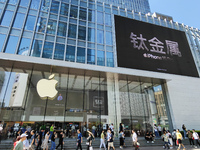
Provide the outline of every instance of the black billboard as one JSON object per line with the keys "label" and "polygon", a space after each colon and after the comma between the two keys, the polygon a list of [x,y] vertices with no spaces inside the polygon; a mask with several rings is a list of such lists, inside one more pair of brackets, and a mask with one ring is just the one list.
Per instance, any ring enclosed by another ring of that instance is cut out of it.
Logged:
{"label": "black billboard", "polygon": [[134,69],[139,69],[143,70],[161,72],[173,74],[191,76],[195,77],[199,77],[192,55],[190,49],[185,33],[185,32],[180,31],[152,24],[139,21],[118,16],[115,15],[116,44],[117,52],[117,57],[118,67],[122,67]]}

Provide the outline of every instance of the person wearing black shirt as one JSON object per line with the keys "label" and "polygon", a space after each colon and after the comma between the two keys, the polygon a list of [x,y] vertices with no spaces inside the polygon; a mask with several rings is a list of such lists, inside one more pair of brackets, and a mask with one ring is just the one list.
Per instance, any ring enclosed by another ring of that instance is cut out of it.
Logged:
{"label": "person wearing black shirt", "polygon": [[36,150],[38,150],[38,148],[41,150],[42,140],[44,130],[42,128],[41,131],[40,131],[38,136],[39,140],[38,138],[38,144]]}
{"label": "person wearing black shirt", "polygon": [[89,150],[89,149],[92,145],[92,138],[93,140],[91,132],[88,132],[89,136],[88,136],[86,144],[87,146],[87,150]]}
{"label": "person wearing black shirt", "polygon": [[145,139],[147,140],[147,143],[149,143],[149,141],[153,141],[152,137],[149,131],[147,131],[145,135]]}
{"label": "person wearing black shirt", "polygon": [[112,135],[111,130],[108,130],[109,134],[108,141],[108,150],[110,150],[110,147],[114,148],[112,149],[115,150],[115,148],[113,142],[113,133]]}
{"label": "person wearing black shirt", "polygon": [[61,150],[63,149],[63,140],[64,136],[63,132],[61,132],[59,138],[59,143],[56,148],[57,149],[61,144]]}
{"label": "person wearing black shirt", "polygon": [[57,138],[56,131],[54,131],[51,137],[51,146],[50,150],[55,150],[56,147],[55,140]]}

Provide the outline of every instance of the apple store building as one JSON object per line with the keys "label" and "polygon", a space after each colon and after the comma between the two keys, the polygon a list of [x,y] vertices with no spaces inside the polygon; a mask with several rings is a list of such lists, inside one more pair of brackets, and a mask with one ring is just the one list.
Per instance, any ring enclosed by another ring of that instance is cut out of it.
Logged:
{"label": "apple store building", "polygon": [[6,127],[10,127],[16,124],[38,128],[44,124],[48,127],[54,124],[58,130],[74,125],[77,129],[86,126],[90,131],[93,126],[104,128],[113,122],[117,134],[121,122],[127,131],[134,129],[142,134],[147,130],[152,130],[154,124],[159,124],[167,129],[180,128],[184,124],[189,128],[200,129],[200,112],[194,110],[199,110],[200,85],[199,72],[200,31],[175,22],[162,19],[114,6],[92,0],[77,0],[69,1],[51,0],[45,3],[45,0],[27,0],[28,4],[22,1],[15,4],[11,1],[0,1],[0,105],[0,122]]}

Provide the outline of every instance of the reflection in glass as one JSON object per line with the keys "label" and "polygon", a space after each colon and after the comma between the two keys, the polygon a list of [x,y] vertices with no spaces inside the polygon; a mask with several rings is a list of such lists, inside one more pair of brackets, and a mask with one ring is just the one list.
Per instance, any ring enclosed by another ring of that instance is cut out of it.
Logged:
{"label": "reflection in glass", "polygon": [[50,12],[53,13],[58,14],[59,6],[59,2],[53,0],[51,4],[51,7]]}
{"label": "reflection in glass", "polygon": [[72,5],[70,9],[70,17],[75,18],[77,18],[78,8],[79,7],[75,6]]}
{"label": "reflection in glass", "polygon": [[16,5],[18,1],[19,0],[9,0],[10,1],[7,3],[12,4]]}
{"label": "reflection in glass", "polygon": [[61,60],[63,60],[64,56],[65,45],[56,43],[54,55],[54,59]]}
{"label": "reflection in glass", "polygon": [[103,18],[103,13],[101,12],[97,12],[97,23],[99,24],[103,24],[104,23]]}
{"label": "reflection in glass", "polygon": [[15,36],[10,36],[8,41],[7,44],[5,51],[5,53],[7,53],[14,54],[15,52],[18,40],[19,37]]}
{"label": "reflection in glass", "polygon": [[78,47],[77,50],[77,61],[75,62],[84,63],[85,63],[85,48]]}
{"label": "reflection in glass", "polygon": [[111,26],[111,15],[109,14],[105,14],[105,25],[110,26]]}
{"label": "reflection in glass", "polygon": [[49,42],[45,42],[44,45],[43,51],[42,58],[47,58],[51,59],[52,58],[53,48],[53,43]]}
{"label": "reflection in glass", "polygon": [[78,39],[80,39],[85,40],[86,38],[86,27],[80,26],[79,25],[78,34]]}
{"label": "reflection in glass", "polygon": [[87,52],[87,64],[95,64],[95,50],[91,49],[88,49]]}
{"label": "reflection in glass", "polygon": [[95,22],[95,11],[93,10],[88,10],[88,21]]}
{"label": "reflection in glass", "polygon": [[69,46],[68,44],[66,54],[66,61],[69,61],[74,62],[75,60],[75,46]]}
{"label": "reflection in glass", "polygon": [[87,16],[87,9],[85,8],[80,7],[79,14],[79,19],[86,20]]}
{"label": "reflection in glass", "polygon": [[78,5],[78,0],[74,0],[70,2],[73,4]]}
{"label": "reflection in glass", "polygon": [[45,32],[46,24],[47,19],[45,18],[43,18],[39,17],[38,20],[36,28],[37,33],[38,32],[43,32],[44,33]]}
{"label": "reflection in glass", "polygon": [[112,32],[107,32],[106,30],[106,45],[112,45]]}
{"label": "reflection in glass", "polygon": [[36,17],[34,16],[29,15],[27,18],[25,28],[25,30],[29,30],[33,31],[36,19]]}
{"label": "reflection in glass", "polygon": [[27,7],[29,3],[30,0],[21,0],[20,2],[20,6]]}
{"label": "reflection in glass", "polygon": [[41,50],[42,46],[42,41],[40,40],[36,40],[36,38],[33,42],[32,46],[31,53],[30,55],[36,57],[40,57]]}
{"label": "reflection in glass", "polygon": [[93,28],[88,28],[88,41],[95,42],[95,29]]}
{"label": "reflection in glass", "polygon": [[97,51],[97,65],[104,66],[105,66],[105,52],[103,51]]}
{"label": "reflection in glass", "polygon": [[20,28],[21,30],[22,27],[25,15],[26,14],[18,13],[17,13],[13,26],[13,27],[18,28]]}
{"label": "reflection in glass", "polygon": [[2,50],[3,45],[6,35],[2,34],[0,34],[0,53]]}
{"label": "reflection in glass", "polygon": [[76,32],[77,26],[73,24],[69,24],[68,37],[75,38],[76,38]]}
{"label": "reflection in glass", "polygon": [[41,9],[41,11],[48,12],[49,10],[50,1],[48,0],[42,0]]}
{"label": "reflection in glass", "polygon": [[107,66],[112,67],[114,67],[114,63],[113,54],[112,52],[108,52],[106,53],[107,61]]}
{"label": "reflection in glass", "polygon": [[60,14],[63,15],[68,16],[68,14],[69,4],[62,3],[61,5]]}
{"label": "reflection in glass", "polygon": [[62,36],[66,36],[66,32],[67,28],[66,30],[67,26],[67,23],[59,22],[58,24],[58,28],[57,35]]}
{"label": "reflection in glass", "polygon": [[[33,9],[37,9],[35,10],[39,9],[40,1],[41,0],[32,0],[30,8]],[[46,1],[47,0],[45,0],[45,1]]]}
{"label": "reflection in glass", "polygon": [[31,39],[26,38],[22,38],[19,48],[17,52],[17,54],[21,55],[28,56],[30,45],[30,43]]}
{"label": "reflection in glass", "polygon": [[9,26],[13,15],[13,11],[10,11],[6,10],[3,16],[3,18],[1,22],[1,25],[4,26]]}
{"label": "reflection in glass", "polygon": [[48,22],[47,29],[47,33],[51,34],[55,34],[57,25],[57,21],[53,20],[49,20]]}
{"label": "reflection in glass", "polygon": [[97,30],[97,43],[103,44],[104,42],[104,31],[102,30]]}

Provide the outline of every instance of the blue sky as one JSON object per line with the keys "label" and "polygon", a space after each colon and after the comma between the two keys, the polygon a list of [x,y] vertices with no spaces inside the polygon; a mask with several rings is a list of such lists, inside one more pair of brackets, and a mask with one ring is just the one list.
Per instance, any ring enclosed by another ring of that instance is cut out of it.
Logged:
{"label": "blue sky", "polygon": [[151,13],[156,12],[168,15],[173,17],[173,20],[176,22],[183,23],[188,26],[200,29],[200,0],[149,0],[150,7],[151,9]]}

